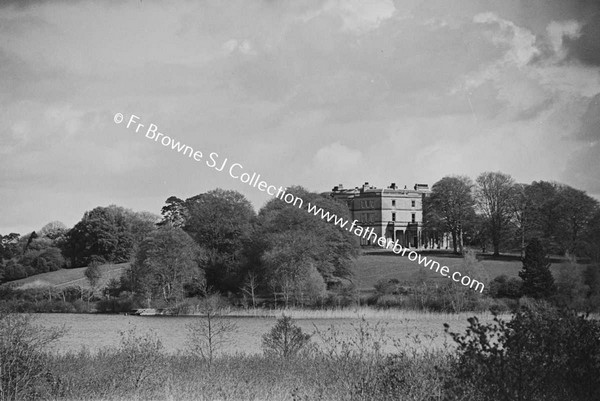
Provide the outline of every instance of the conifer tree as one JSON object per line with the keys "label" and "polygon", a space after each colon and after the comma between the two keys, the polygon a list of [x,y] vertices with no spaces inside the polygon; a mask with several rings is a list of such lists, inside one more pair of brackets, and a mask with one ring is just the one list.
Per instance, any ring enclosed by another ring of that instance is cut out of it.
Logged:
{"label": "conifer tree", "polygon": [[541,298],[546,298],[552,295],[555,290],[554,283],[554,279],[549,268],[550,264],[545,251],[540,241],[536,237],[529,242],[525,252],[525,256],[523,259],[523,269],[518,273],[523,281],[523,285],[522,289],[524,295],[538,299]]}

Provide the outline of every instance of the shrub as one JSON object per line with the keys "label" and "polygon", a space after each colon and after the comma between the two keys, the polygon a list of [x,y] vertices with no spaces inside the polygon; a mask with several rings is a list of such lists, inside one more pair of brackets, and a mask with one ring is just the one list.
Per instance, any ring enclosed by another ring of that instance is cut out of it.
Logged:
{"label": "shrub", "polygon": [[278,319],[276,325],[272,328],[270,332],[262,336],[262,347],[265,354],[285,358],[289,358],[298,354],[310,341],[311,336],[302,332],[301,328],[292,323],[291,317],[285,315]]}
{"label": "shrub", "polygon": [[600,391],[600,323],[569,311],[556,309],[545,304],[531,302],[513,315],[512,321],[506,322],[495,317],[493,323],[483,325],[474,317],[470,319],[466,334],[450,333],[458,345],[458,362],[455,370],[456,376],[448,379],[448,393],[457,399],[491,400],[592,400]]}
{"label": "shrub", "polygon": [[35,326],[30,316],[26,315],[0,312],[0,399],[5,400],[28,399],[37,398],[44,389],[45,379],[47,374],[45,348],[64,334],[64,329],[53,328],[49,329]]}
{"label": "shrub", "polygon": [[519,298],[522,294],[522,280],[518,278],[509,278],[505,275],[501,275],[496,277],[490,282],[489,289],[490,295],[495,298],[508,298],[515,299]]}

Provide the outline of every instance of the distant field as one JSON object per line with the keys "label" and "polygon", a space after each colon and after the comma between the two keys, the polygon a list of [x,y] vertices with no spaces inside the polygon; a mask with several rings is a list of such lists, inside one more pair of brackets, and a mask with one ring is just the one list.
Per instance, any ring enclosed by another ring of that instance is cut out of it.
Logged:
{"label": "distant field", "polygon": [[[84,274],[86,267],[71,269],[63,269],[56,271],[32,276],[24,279],[12,281],[11,283],[21,289],[40,287],[58,287],[79,286],[85,288],[89,288],[89,284]],[[99,287],[104,286],[111,278],[119,278],[123,273],[125,268],[129,266],[128,262],[121,264],[111,264],[101,265],[100,269],[102,273],[102,277],[99,283]]]}
{"label": "distant field", "polygon": [[[426,271],[429,278],[440,281],[447,280],[438,273],[422,267],[416,262],[412,262],[408,258],[397,255],[389,250],[377,249],[364,249],[363,254],[354,263],[355,282],[361,291],[371,290],[374,284],[381,279],[397,279],[401,281],[411,281],[416,280],[418,272],[422,270]],[[510,277],[518,277],[518,273],[523,266],[516,256],[509,256],[496,260],[485,259],[479,261],[478,274],[474,278],[487,284],[492,278],[504,274]],[[427,257],[447,266],[453,271],[460,271],[463,264],[463,258],[446,253],[424,252]],[[568,262],[561,260],[554,260],[551,269],[555,277],[561,266],[568,266]]]}

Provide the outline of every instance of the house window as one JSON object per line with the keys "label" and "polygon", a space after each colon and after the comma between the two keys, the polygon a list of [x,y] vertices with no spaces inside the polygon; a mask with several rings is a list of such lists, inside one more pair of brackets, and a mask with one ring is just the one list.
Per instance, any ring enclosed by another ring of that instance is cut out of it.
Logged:
{"label": "house window", "polygon": [[396,213],[392,213],[392,221],[396,221]]}
{"label": "house window", "polygon": [[392,206],[395,207],[396,205],[396,200],[392,200]]}
{"label": "house window", "polygon": [[411,222],[414,223],[416,222],[416,215],[417,214],[413,213],[411,215]]}
{"label": "house window", "polygon": [[411,202],[411,206],[414,208],[416,204],[415,200],[412,200]]}

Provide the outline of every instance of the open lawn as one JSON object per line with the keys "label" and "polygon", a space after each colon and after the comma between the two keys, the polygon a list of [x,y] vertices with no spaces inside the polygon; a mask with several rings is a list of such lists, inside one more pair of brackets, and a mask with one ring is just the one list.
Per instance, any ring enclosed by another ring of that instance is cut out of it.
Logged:
{"label": "open lawn", "polygon": [[[23,279],[12,281],[11,284],[21,289],[45,287],[57,287],[59,288],[71,286],[78,286],[84,288],[89,288],[89,284],[84,274],[86,267],[81,268],[67,269],[62,269],[55,271],[32,276]],[[102,276],[99,283],[99,287],[104,286],[111,279],[120,277],[129,265],[127,262],[122,264],[109,264],[101,265],[100,269]]]}
{"label": "open lawn", "polygon": [[[421,270],[425,271],[428,278],[437,281],[447,280],[438,273],[423,267],[416,262],[412,262],[405,256],[396,255],[390,250],[365,248],[362,255],[354,262],[354,281],[361,291],[370,291],[376,282],[382,279],[397,279],[401,281],[416,281]],[[523,267],[518,255],[502,256],[496,260],[487,255],[478,255],[479,262],[475,269],[478,273],[472,277],[487,285],[490,280],[502,274],[512,277],[518,277],[518,272]],[[453,271],[461,271],[463,266],[463,258],[446,252],[425,251],[420,253],[438,262],[443,266],[447,266]],[[563,259],[553,258],[551,267],[552,273],[556,277],[562,266],[569,267],[569,262]],[[582,268],[583,264],[578,266]]]}

